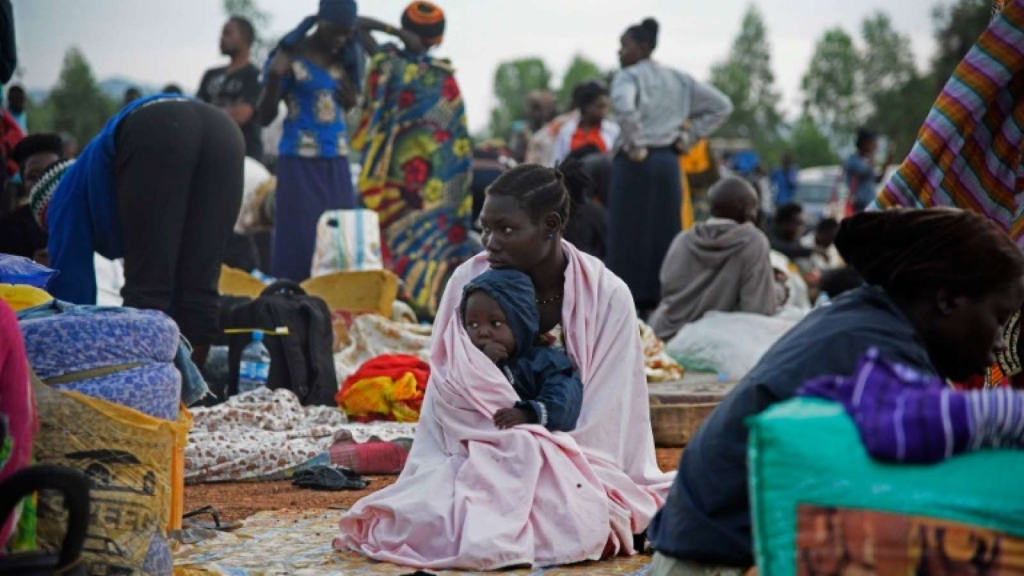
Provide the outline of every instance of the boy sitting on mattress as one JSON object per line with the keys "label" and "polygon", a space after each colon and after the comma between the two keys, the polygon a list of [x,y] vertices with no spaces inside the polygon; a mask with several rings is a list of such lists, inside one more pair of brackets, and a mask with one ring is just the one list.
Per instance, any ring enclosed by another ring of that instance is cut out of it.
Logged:
{"label": "boy sitting on mattress", "polygon": [[539,320],[533,284],[526,274],[514,270],[498,269],[484,272],[465,287],[461,304],[461,314],[465,328],[473,344],[501,369],[521,399],[514,406],[497,411],[493,421],[498,428],[507,429],[520,424],[539,424],[552,431],[570,431],[575,428],[582,404],[582,381],[565,354],[552,348],[534,345],[538,338]]}

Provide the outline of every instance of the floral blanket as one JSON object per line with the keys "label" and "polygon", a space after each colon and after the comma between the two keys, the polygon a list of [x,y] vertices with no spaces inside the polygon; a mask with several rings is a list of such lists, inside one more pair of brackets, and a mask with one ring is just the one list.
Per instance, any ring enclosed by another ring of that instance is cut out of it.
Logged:
{"label": "floral blanket", "polygon": [[302,407],[294,393],[286,389],[270,390],[264,388],[233,397],[224,403],[213,407],[192,410],[193,424],[185,454],[185,481],[191,484],[223,481],[266,480],[288,477],[297,467],[309,463],[330,463],[329,449],[339,443],[364,443],[374,440],[389,441],[415,437],[415,425],[393,423],[349,424],[344,413],[335,407],[312,406]]}

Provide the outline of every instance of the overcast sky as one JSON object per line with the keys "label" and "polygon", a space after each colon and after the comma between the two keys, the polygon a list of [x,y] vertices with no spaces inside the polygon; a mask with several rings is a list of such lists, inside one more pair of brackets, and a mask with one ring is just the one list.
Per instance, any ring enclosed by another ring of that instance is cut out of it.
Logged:
{"label": "overcast sky", "polygon": [[[707,80],[711,64],[725,58],[750,0],[437,0],[448,16],[448,33],[437,54],[452,59],[465,95],[472,130],[485,127],[493,101],[491,90],[494,69],[499,62],[525,56],[542,56],[559,78],[576,53],[583,54],[609,69],[617,66],[618,38],[627,26],[651,15],[661,22],[661,37],[656,59]],[[219,31],[225,18],[219,0],[14,0],[21,82],[31,89],[50,87],[58,77],[64,52],[71,46],[80,47],[99,80],[119,75],[159,87],[173,81],[194,92],[204,69],[225,63],[218,53]],[[923,66],[933,51],[931,10],[936,0],[755,0],[766,18],[772,50],[772,61],[786,109],[794,114],[800,103],[799,82],[811,56],[814,43],[826,29],[838,25],[859,36],[860,21],[875,10],[887,10],[899,30],[911,37],[916,58]],[[317,9],[317,0],[259,0],[258,4],[273,15],[269,33],[277,38]],[[362,0],[361,13],[396,23],[408,0]]]}

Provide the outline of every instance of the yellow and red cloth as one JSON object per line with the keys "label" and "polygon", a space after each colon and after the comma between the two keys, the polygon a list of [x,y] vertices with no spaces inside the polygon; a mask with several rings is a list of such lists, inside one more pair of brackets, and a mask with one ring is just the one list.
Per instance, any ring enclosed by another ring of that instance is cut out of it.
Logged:
{"label": "yellow and red cloth", "polygon": [[344,410],[348,417],[359,422],[380,421],[417,422],[430,372],[429,365],[418,357],[407,355],[382,355],[367,361],[356,372],[346,379],[335,398],[340,408]]}

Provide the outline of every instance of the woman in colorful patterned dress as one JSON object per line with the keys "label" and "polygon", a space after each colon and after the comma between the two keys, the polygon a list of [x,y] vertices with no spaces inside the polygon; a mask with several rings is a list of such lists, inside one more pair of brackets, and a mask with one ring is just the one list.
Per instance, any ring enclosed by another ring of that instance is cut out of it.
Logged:
{"label": "woman in colorful patterned dress", "polygon": [[433,317],[448,277],[455,268],[481,249],[466,236],[471,224],[472,198],[470,190],[472,158],[463,99],[450,62],[427,55],[428,49],[442,42],[445,23],[443,12],[430,2],[413,2],[403,14],[401,30],[367,19],[360,19],[360,28],[395,34],[403,41],[404,47],[389,45],[379,47],[364,38],[368,51],[378,51],[371,63],[366,86],[366,107],[352,144],[363,155],[359,189],[364,205],[377,211],[394,270],[404,282],[405,292],[419,313]]}
{"label": "woman in colorful patterned dress", "polygon": [[306,19],[282,40],[269,59],[266,70],[266,83],[258,107],[264,127],[273,122],[282,98],[287,106],[277,165],[276,215],[270,275],[295,281],[305,280],[310,274],[315,246],[316,225],[321,215],[327,210],[353,208],[356,204],[348,157],[348,145],[344,111],[356,105],[361,71],[361,51],[353,36],[356,19],[356,3],[352,0],[321,0],[319,13]]}

